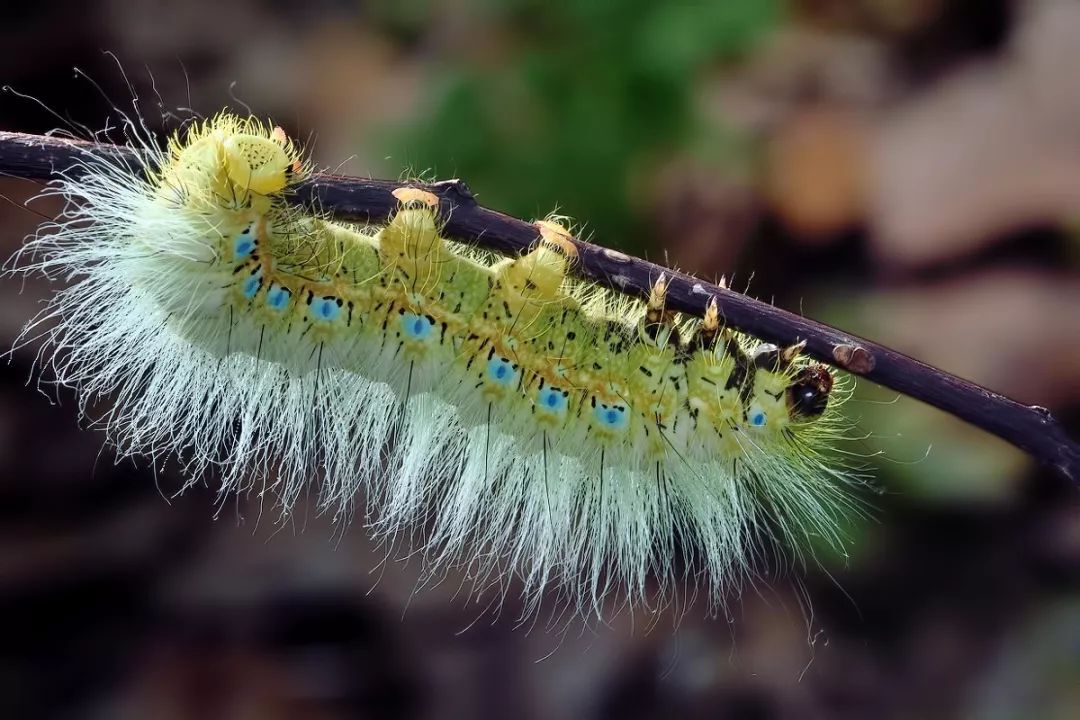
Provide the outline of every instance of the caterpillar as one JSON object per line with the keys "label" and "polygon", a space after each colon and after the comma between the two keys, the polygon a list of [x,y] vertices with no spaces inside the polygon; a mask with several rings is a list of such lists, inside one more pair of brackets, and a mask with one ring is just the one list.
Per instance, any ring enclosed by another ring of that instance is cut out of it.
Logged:
{"label": "caterpillar", "polygon": [[685,586],[704,587],[713,609],[755,569],[774,537],[799,556],[818,538],[842,545],[836,517],[853,505],[851,487],[858,475],[833,452],[848,430],[838,409],[849,392],[844,380],[800,356],[801,344],[782,349],[727,329],[714,302],[701,319],[682,318],[665,308],[666,278],[657,277],[648,300],[633,299],[573,277],[574,247],[560,218],[539,220],[535,247],[518,257],[500,258],[442,237],[436,198],[418,187],[395,192],[399,207],[383,224],[352,225],[286,201],[290,188],[312,171],[299,146],[270,124],[224,112],[175,133],[164,148],[145,142],[137,167],[89,157],[48,190],[67,201],[63,214],[28,241],[15,260],[18,270],[71,280],[24,332],[23,341],[42,335],[44,358],[59,384],[76,388],[84,416],[103,398],[111,399],[100,419],[120,457],[178,458],[189,484],[213,473],[224,492],[274,498],[284,516],[313,487],[321,509],[345,522],[359,514],[374,537],[422,558],[426,578],[436,580],[450,568],[465,569],[477,592],[517,576],[527,613],[536,609],[549,589],[582,611],[600,613],[610,595],[619,594],[633,607],[663,605]]}

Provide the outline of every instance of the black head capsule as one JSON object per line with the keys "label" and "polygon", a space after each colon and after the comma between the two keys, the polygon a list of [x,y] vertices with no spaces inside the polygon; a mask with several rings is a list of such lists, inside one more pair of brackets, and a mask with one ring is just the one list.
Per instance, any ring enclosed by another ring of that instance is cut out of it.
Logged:
{"label": "black head capsule", "polygon": [[786,397],[789,416],[793,421],[813,420],[822,415],[827,408],[829,395],[833,386],[833,379],[826,366],[818,364],[804,368],[797,373],[786,391]]}

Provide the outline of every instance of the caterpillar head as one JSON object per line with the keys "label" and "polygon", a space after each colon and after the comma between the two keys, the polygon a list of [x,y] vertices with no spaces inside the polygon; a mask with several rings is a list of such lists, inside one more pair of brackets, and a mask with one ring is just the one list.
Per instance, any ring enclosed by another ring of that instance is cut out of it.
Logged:
{"label": "caterpillar head", "polygon": [[796,373],[786,391],[786,399],[789,416],[794,421],[804,421],[816,419],[822,415],[827,408],[829,396],[833,386],[833,377],[825,365],[815,364],[803,368]]}
{"label": "caterpillar head", "polygon": [[[815,420],[825,413],[833,386],[833,378],[826,366],[819,364],[810,365],[800,368],[794,366],[795,359],[805,347],[805,341],[785,348],[780,348],[770,343],[761,343],[752,354],[752,361],[760,376],[759,381],[765,389],[775,388],[775,395],[771,392],[765,394],[770,401],[775,397],[777,406],[782,401],[789,422],[806,422]],[[783,394],[778,386],[773,383],[782,383]]]}

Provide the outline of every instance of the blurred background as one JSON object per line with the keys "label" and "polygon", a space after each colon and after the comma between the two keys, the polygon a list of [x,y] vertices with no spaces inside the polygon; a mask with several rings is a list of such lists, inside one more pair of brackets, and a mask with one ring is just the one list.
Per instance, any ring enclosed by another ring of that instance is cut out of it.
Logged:
{"label": "blurred background", "polygon": [[[318,165],[354,174],[465,178],[483,204],[530,219],[558,209],[579,221],[594,240],[714,279],[725,274],[735,287],[901,350],[1026,402],[1048,406],[1077,434],[1080,422],[1080,2],[1059,0],[716,0],[704,2],[485,0],[146,2],[54,0],[48,3],[6,3],[0,28],[0,82],[42,102],[0,93],[0,129],[43,133],[70,120],[99,130],[137,95],[147,124],[165,130],[188,112],[247,107],[308,141]],[[515,594],[499,616],[455,596],[453,583],[415,593],[416,567],[384,559],[357,525],[344,533],[303,506],[288,523],[275,523],[241,500],[215,504],[213,482],[175,498],[181,480],[172,470],[113,460],[98,431],[80,429],[71,392],[45,394],[28,382],[36,348],[31,345],[0,366],[0,717],[7,718],[883,718],[1080,718],[1080,500],[1077,489],[997,440],[922,405],[865,383],[848,406],[879,487],[870,517],[851,520],[849,554],[823,553],[819,565],[765,580],[731,601],[730,618],[708,619],[700,602],[681,619],[617,616],[608,624],[518,627]],[[0,240],[5,257],[58,205],[27,201],[40,186],[0,178]],[[0,285],[0,346],[8,346],[51,291],[45,282],[8,279]]]}

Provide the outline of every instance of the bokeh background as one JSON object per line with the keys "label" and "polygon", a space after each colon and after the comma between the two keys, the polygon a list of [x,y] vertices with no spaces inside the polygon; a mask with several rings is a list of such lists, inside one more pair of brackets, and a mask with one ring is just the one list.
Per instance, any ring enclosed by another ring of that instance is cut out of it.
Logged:
{"label": "bokeh background", "polygon": [[[710,2],[455,0],[257,2],[56,0],[48,3],[5,3],[0,31],[0,82],[42,102],[0,93],[0,129],[44,132],[71,120],[99,130],[133,99],[151,127],[169,128],[187,112],[248,107],[309,141],[317,164],[355,174],[465,178],[484,204],[531,219],[557,208],[581,222],[595,240],[712,278],[724,275],[757,296],[880,341],[1026,402],[1044,405],[1080,431],[1080,3],[1060,0],[714,0]],[[730,617],[713,619],[697,604],[682,619],[617,616],[607,624],[518,627],[516,599],[498,616],[455,596],[453,583],[415,593],[416,567],[384,559],[357,525],[344,533],[304,506],[290,522],[276,522],[245,501],[214,502],[213,482],[175,497],[182,480],[169,469],[113,460],[99,431],[80,429],[71,392],[42,392],[29,380],[36,347],[17,349],[0,369],[0,717],[7,718],[907,718],[1080,718],[1080,493],[998,440],[905,398],[863,383],[849,408],[878,484],[871,517],[852,519],[848,555],[825,552],[819,565],[765,580],[731,601]],[[5,177],[0,189],[0,241],[6,256],[58,206],[28,201],[41,187]],[[0,284],[0,346],[8,346],[50,292],[46,283],[8,278]]]}

